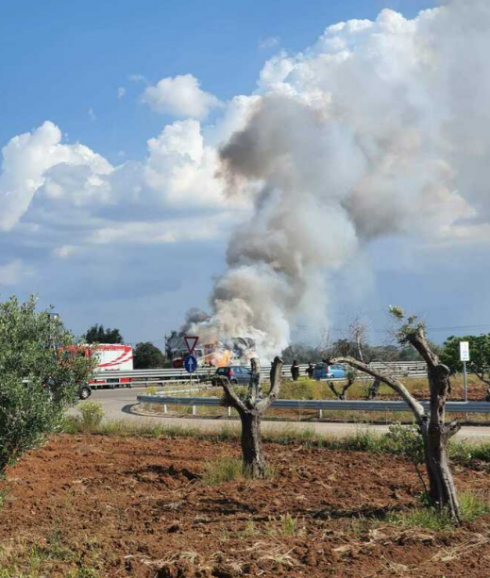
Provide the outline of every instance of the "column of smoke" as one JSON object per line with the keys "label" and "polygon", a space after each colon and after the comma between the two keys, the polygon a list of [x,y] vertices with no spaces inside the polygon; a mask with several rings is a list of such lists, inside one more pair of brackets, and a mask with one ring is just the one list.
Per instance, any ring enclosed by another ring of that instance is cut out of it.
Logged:
{"label": "column of smoke", "polygon": [[410,22],[391,10],[382,11],[376,22],[356,21],[329,28],[315,46],[295,58],[280,57],[265,67],[264,93],[244,129],[234,134],[221,150],[222,174],[231,195],[251,195],[254,209],[249,222],[240,226],[232,237],[227,250],[228,271],[216,282],[211,299],[213,313],[193,327],[207,340],[236,336],[254,337],[261,357],[271,356],[289,344],[291,327],[301,318],[327,323],[328,277],[373,238],[396,234],[436,237],[464,234],[477,209],[487,222],[488,204],[490,115],[479,113],[487,110],[490,93],[490,1],[457,1],[438,9],[426,11]]}

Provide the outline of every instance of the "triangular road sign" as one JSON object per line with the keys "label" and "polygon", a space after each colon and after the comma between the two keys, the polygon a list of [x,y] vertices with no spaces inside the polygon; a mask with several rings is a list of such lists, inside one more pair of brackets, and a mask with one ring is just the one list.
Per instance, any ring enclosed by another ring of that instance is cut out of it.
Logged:
{"label": "triangular road sign", "polygon": [[199,339],[199,337],[197,336],[185,336],[184,338],[189,354],[192,354],[196,346]]}

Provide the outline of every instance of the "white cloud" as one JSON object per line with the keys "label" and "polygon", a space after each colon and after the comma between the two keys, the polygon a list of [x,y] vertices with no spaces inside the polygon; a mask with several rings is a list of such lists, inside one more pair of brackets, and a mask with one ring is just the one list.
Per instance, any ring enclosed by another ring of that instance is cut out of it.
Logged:
{"label": "white cloud", "polygon": [[[27,210],[36,192],[43,188],[46,196],[55,199],[62,199],[67,197],[76,204],[83,198],[99,195],[94,191],[102,185],[101,177],[110,173],[113,167],[100,156],[81,144],[69,145],[61,144],[61,130],[51,122],[46,122],[34,131],[13,138],[3,149],[2,173],[0,177],[0,201],[2,208],[0,215],[0,231],[8,231],[12,229]],[[83,181],[83,190],[78,186],[67,186],[77,181]]]}
{"label": "white cloud", "polygon": [[119,87],[117,90],[117,98],[120,99],[124,98],[124,97],[126,94],[126,88],[124,87]]}
{"label": "white cloud", "polygon": [[2,285],[15,285],[21,281],[23,277],[33,274],[30,268],[26,267],[20,259],[16,259],[4,265],[0,265],[0,290]]}
{"label": "white cloud", "polygon": [[189,206],[190,208],[208,206],[222,207],[225,200],[223,182],[216,177],[219,167],[218,155],[216,149],[206,146],[201,131],[200,123],[195,120],[187,120],[174,123],[166,127],[159,137],[148,140],[149,155],[144,167],[144,173],[146,184],[156,191],[161,191],[166,201],[175,206]]}
{"label": "white cloud", "polygon": [[191,74],[165,78],[159,81],[156,85],[148,87],[143,94],[142,99],[144,103],[148,104],[153,111],[162,114],[167,114],[179,118],[188,118],[203,119],[207,117],[211,109],[221,106],[221,102],[213,95],[202,90],[199,85],[199,81]]}
{"label": "white cloud", "polygon": [[88,115],[90,120],[93,122],[94,122],[97,118],[92,108],[91,107],[88,111]]}
{"label": "white cloud", "polygon": [[280,43],[280,38],[276,36],[274,37],[268,37],[260,40],[259,43],[259,48],[262,49],[269,49],[277,47]]}

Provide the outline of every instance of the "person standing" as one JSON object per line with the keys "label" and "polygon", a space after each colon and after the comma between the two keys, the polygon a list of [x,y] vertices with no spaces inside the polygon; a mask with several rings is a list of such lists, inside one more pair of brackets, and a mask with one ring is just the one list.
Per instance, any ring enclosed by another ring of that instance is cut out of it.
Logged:
{"label": "person standing", "polygon": [[291,374],[293,381],[297,381],[299,377],[299,366],[296,360],[294,360],[292,365],[291,368]]}
{"label": "person standing", "polygon": [[306,374],[309,379],[313,379],[314,371],[314,367],[312,363],[310,361],[306,370]]}

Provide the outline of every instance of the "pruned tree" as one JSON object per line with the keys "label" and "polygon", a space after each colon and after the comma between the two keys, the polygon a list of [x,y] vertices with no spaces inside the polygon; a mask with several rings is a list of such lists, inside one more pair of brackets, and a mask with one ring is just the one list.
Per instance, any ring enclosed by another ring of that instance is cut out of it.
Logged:
{"label": "pruned tree", "polygon": [[432,351],[425,334],[425,325],[417,320],[415,316],[406,317],[402,309],[398,307],[390,307],[390,312],[400,323],[396,336],[400,344],[408,343],[415,348],[427,365],[430,396],[430,403],[428,413],[421,403],[413,397],[403,383],[391,375],[374,370],[367,364],[353,357],[348,356],[331,359],[329,363],[344,363],[377,379],[398,393],[407,404],[414,416],[424,443],[425,464],[429,483],[428,497],[433,505],[441,510],[446,510],[455,522],[460,522],[460,509],[447,455],[447,442],[461,428],[457,422],[445,424],[445,407],[450,387],[450,369],[440,361],[438,355]]}
{"label": "pruned tree", "polygon": [[254,357],[251,362],[251,376],[247,394],[244,399],[240,398],[229,381],[225,376],[220,378],[225,397],[224,404],[236,409],[239,415],[242,427],[241,434],[241,445],[244,470],[251,478],[264,478],[267,474],[267,464],[263,452],[261,440],[261,418],[279,394],[283,362],[281,358],[276,357],[273,362],[271,373],[271,383],[269,393],[264,397],[260,396],[260,361]]}
{"label": "pruned tree", "polygon": [[486,400],[490,402],[490,334],[485,334],[478,336],[471,336],[459,337],[451,336],[445,341],[441,355],[441,359],[449,368],[452,374],[463,371],[463,363],[460,360],[459,342],[464,341],[469,342],[470,356],[470,361],[467,362],[467,370],[473,374],[485,384],[487,388],[487,393]]}

